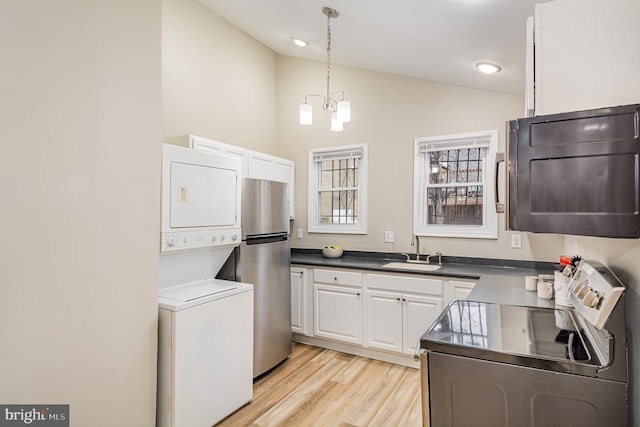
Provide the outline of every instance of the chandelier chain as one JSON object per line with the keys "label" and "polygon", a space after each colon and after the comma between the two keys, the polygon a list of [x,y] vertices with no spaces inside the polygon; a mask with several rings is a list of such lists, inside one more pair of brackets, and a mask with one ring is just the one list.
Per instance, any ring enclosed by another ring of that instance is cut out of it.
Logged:
{"label": "chandelier chain", "polygon": [[330,110],[331,106],[329,101],[330,97],[330,82],[331,60],[331,30],[330,23],[331,15],[329,12],[327,15],[327,86],[326,91],[327,103],[326,108]]}

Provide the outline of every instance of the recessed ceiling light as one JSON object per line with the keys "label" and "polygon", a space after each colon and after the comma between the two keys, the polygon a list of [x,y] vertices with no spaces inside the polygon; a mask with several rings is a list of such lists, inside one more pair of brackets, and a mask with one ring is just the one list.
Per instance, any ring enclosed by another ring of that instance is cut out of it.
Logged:
{"label": "recessed ceiling light", "polygon": [[486,74],[493,74],[501,71],[503,69],[498,65],[493,63],[487,62],[479,62],[475,64],[475,66],[478,70]]}
{"label": "recessed ceiling light", "polygon": [[300,39],[294,38],[292,38],[293,43],[297,46],[301,47],[305,47],[309,44],[305,41]]}

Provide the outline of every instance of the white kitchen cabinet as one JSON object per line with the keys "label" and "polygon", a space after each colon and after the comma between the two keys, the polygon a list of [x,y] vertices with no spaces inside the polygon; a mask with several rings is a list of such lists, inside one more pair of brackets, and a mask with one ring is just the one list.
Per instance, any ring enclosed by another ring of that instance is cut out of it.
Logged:
{"label": "white kitchen cabinet", "polygon": [[403,294],[403,353],[414,355],[416,345],[421,337],[426,331],[426,330],[440,314],[443,310],[442,297]]}
{"label": "white kitchen cabinet", "polygon": [[372,290],[368,290],[366,298],[367,324],[367,346],[374,347],[399,352],[403,351],[403,303],[401,294]]}
{"label": "white kitchen cabinet", "polygon": [[445,288],[444,299],[446,304],[455,299],[460,300],[466,300],[475,285],[475,282],[471,282],[455,280],[449,280]]}
{"label": "white kitchen cabinet", "polygon": [[[416,277],[372,274],[367,274],[366,311],[367,345],[371,347],[410,354],[415,351],[415,345],[421,336],[442,311],[442,280]],[[410,290],[431,293],[433,295],[423,295],[406,292]],[[405,292],[392,292],[400,290]]]}
{"label": "white kitchen cabinet", "polygon": [[314,335],[355,344],[363,344],[362,289],[339,286],[326,285],[314,283]]}
{"label": "white kitchen cabinet", "polygon": [[243,148],[195,135],[182,135],[168,138],[164,141],[167,143],[217,154],[225,155],[236,158],[239,158],[241,162],[241,171],[242,177],[249,177],[249,161],[248,150]]}
{"label": "white kitchen cabinet", "polygon": [[289,160],[253,151],[249,151],[249,178],[262,179],[288,183],[289,205],[289,215],[292,220],[294,217],[295,163]]}
{"label": "white kitchen cabinet", "polygon": [[363,318],[362,273],[350,271],[319,269],[314,269],[313,295],[314,323],[314,336],[322,337],[355,344],[363,344]]}
{"label": "white kitchen cabinet", "polygon": [[274,165],[274,181],[284,182],[288,184],[289,200],[289,208],[290,218],[293,219],[295,211],[294,201],[295,191],[295,162],[285,159],[279,158],[275,158]]}
{"label": "white kitchen cabinet", "polygon": [[533,45],[529,41],[528,56],[535,57],[535,73],[527,73],[527,87],[533,87],[532,78],[535,82],[535,115],[540,115],[637,103],[640,98],[640,80],[636,72],[640,67],[640,50],[634,47],[640,37],[640,26],[637,21],[640,14],[640,0],[605,1],[601,0],[557,0],[535,5],[533,25]]}
{"label": "white kitchen cabinet", "polygon": [[292,332],[304,334],[306,331],[305,313],[306,314],[305,306],[307,298],[305,291],[306,290],[305,283],[305,269],[301,268],[291,267],[291,318]]}
{"label": "white kitchen cabinet", "polygon": [[266,180],[274,180],[274,171],[275,161],[274,157],[260,152],[250,151],[249,154],[249,176],[250,178]]}
{"label": "white kitchen cabinet", "polygon": [[[348,269],[344,268],[322,268],[297,266],[292,268],[292,286],[304,290],[292,289],[294,336],[295,341],[412,367],[418,366],[413,357],[416,343],[442,311],[444,307],[452,298],[465,299],[475,284],[474,280],[455,279],[417,274]],[[305,270],[306,281],[297,283],[300,279],[299,270]],[[301,303],[298,298],[305,300]]]}

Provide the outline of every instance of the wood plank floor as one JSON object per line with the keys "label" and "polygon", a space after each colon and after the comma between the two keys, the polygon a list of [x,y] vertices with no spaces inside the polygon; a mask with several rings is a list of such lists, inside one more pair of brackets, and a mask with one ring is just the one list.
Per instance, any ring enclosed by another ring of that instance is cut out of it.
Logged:
{"label": "wood plank floor", "polygon": [[271,372],[254,381],[253,400],[217,425],[224,427],[251,426],[406,426],[421,426],[420,381],[419,370],[302,344],[294,343],[292,355]]}

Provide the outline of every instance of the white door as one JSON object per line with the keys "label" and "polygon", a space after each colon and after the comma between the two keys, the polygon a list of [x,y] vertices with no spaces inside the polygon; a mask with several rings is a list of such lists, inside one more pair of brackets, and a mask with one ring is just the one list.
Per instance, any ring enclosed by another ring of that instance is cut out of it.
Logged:
{"label": "white door", "polygon": [[249,177],[255,179],[274,180],[274,158],[266,154],[251,151],[249,154]]}
{"label": "white door", "polygon": [[473,282],[467,282],[461,281],[449,280],[445,291],[447,304],[453,300],[466,300],[476,284]]}
{"label": "white door", "polygon": [[315,335],[336,340],[359,344],[363,343],[362,332],[363,328],[362,309],[362,298],[360,289],[349,288],[318,284],[314,284],[314,315],[315,313],[314,331]]}
{"label": "white door", "polygon": [[414,354],[416,344],[420,338],[442,311],[442,299],[438,297],[433,297],[414,295],[403,295],[403,328],[404,334],[403,338],[404,352],[410,354]]}
{"label": "white door", "polygon": [[291,318],[292,332],[304,334],[304,281],[303,270],[294,268],[291,268]]}
{"label": "white door", "polygon": [[402,328],[402,317],[403,304],[401,295],[396,293],[368,290],[366,298],[367,328],[367,346],[374,347],[394,351],[401,352],[403,347],[402,342],[403,335]]}

